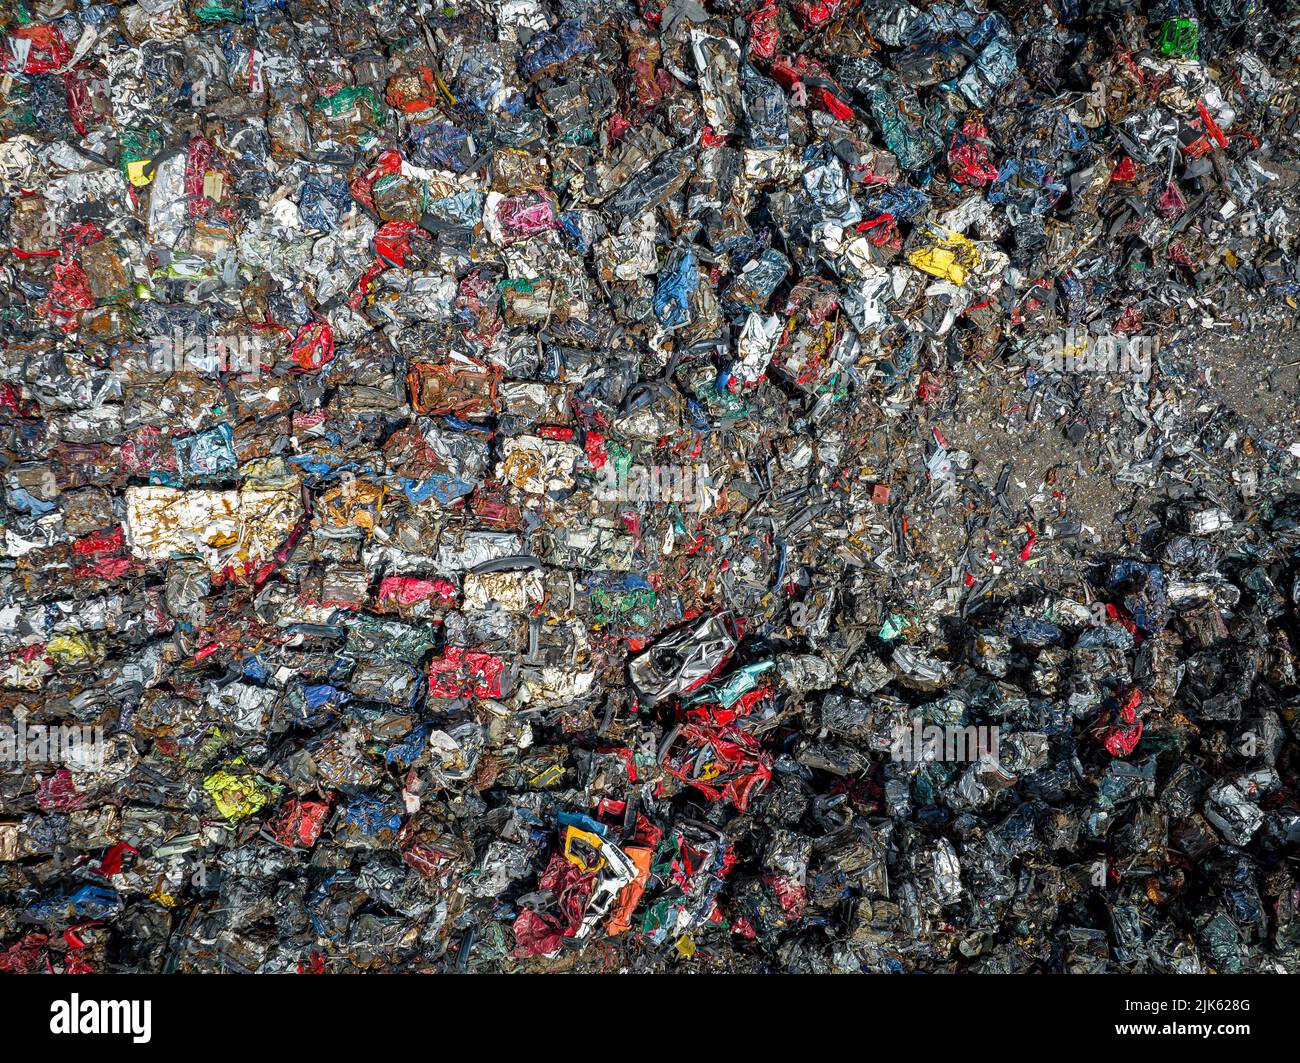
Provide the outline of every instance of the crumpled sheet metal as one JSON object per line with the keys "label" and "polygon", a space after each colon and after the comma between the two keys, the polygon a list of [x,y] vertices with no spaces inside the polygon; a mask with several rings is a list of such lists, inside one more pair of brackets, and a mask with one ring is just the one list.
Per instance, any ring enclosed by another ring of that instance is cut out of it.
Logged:
{"label": "crumpled sheet metal", "polygon": [[300,492],[294,485],[281,489],[246,488],[240,491],[183,490],[165,487],[132,487],[125,491],[127,537],[132,555],[147,560],[168,560],[174,556],[199,555],[214,569],[237,564],[247,565],[269,560],[289,535],[302,515]]}
{"label": "crumpled sheet metal", "polygon": [[[118,6],[43,0],[0,10],[0,505],[0,970],[1269,971],[1300,969],[1300,891],[1287,858],[1299,838],[1294,477],[1300,445],[1229,415],[1180,343],[1189,323],[1266,337],[1296,317],[1294,5],[1237,0],[1033,5],[855,0],[588,3],[582,0],[329,4],[316,0],[143,0]],[[1070,495],[1089,479],[1124,533],[1105,547]],[[1023,462],[1040,453],[1052,468],[1036,490]]]}

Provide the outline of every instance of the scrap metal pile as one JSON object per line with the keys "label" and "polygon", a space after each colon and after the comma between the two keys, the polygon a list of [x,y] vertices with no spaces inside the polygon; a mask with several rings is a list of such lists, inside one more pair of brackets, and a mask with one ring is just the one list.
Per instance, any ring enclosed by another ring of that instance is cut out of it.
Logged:
{"label": "scrap metal pile", "polygon": [[[1224,971],[1300,969],[1297,625],[1300,450],[1291,419],[1251,424],[1206,396],[1193,327],[1284,337],[1296,314],[1297,9],[1293,3],[847,0],[142,0],[14,0],[0,14],[0,412],[5,554],[0,569],[0,969],[11,971]],[[1058,453],[1041,484],[1015,462]],[[1085,505],[1095,490],[1114,490],[1099,519]]]}

